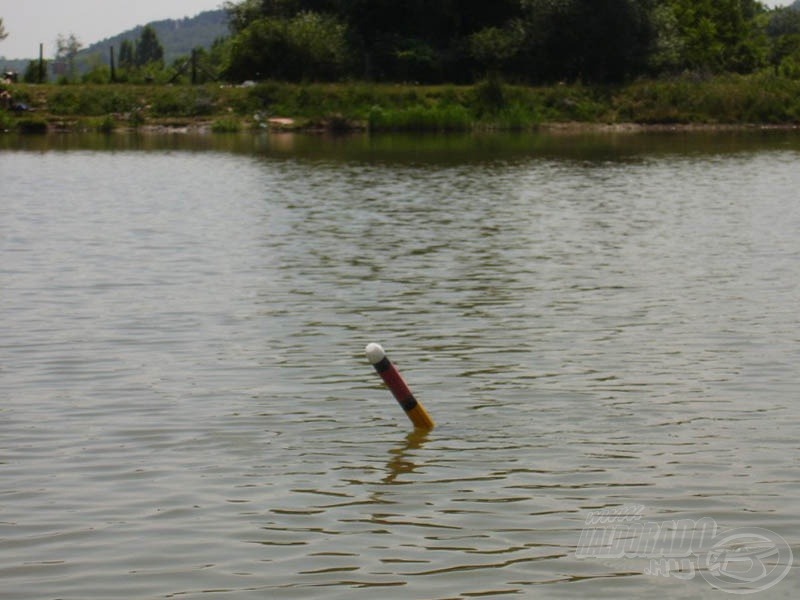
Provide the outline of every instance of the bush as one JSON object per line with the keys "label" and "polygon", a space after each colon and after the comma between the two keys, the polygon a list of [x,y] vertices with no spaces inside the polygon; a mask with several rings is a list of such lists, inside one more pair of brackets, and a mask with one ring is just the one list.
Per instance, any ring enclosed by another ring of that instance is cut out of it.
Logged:
{"label": "bush", "polygon": [[104,117],[91,122],[92,129],[93,129],[99,132],[108,134],[113,132],[116,128],[116,121],[112,115],[107,115]]}
{"label": "bush", "polygon": [[23,77],[23,81],[27,83],[41,83],[47,80],[48,66],[48,62],[43,60],[41,64],[39,60],[30,60],[26,68]]}
{"label": "bush", "polygon": [[253,21],[233,38],[230,47],[229,64],[226,75],[229,79],[240,80],[274,78],[291,81],[314,80],[334,80],[343,74],[348,60],[346,34],[346,27],[332,16],[311,12],[302,12],[290,19],[275,17],[264,18]]}
{"label": "bush", "polygon": [[474,104],[479,115],[483,116],[496,114],[506,106],[506,92],[505,87],[499,79],[495,78],[491,78],[477,84],[474,88]]}
{"label": "bush", "polygon": [[48,129],[47,121],[40,117],[25,117],[17,120],[16,124],[17,128],[20,133],[31,134],[43,134],[47,133]]}
{"label": "bush", "polygon": [[542,121],[541,116],[535,107],[522,106],[522,104],[514,103],[501,111],[497,116],[496,127],[500,129],[513,131],[527,129],[532,127]]}
{"label": "bush", "polygon": [[14,126],[15,122],[11,115],[4,110],[0,110],[0,132],[10,131]]}
{"label": "bush", "polygon": [[255,85],[249,89],[249,95],[257,101],[263,109],[276,103],[281,99],[286,86],[274,81],[265,81]]}
{"label": "bush", "polygon": [[136,104],[135,98],[132,93],[125,93],[113,86],[84,85],[86,86],[62,86],[48,98],[47,108],[52,114],[62,115],[99,116],[110,113],[119,112],[125,112],[131,110]]}
{"label": "bush", "polygon": [[370,130],[403,131],[466,131],[472,128],[472,118],[468,110],[462,106],[454,105],[428,107],[419,105],[406,108],[390,108],[386,109],[376,106],[372,108],[369,114],[368,121]]}
{"label": "bush", "polygon": [[130,112],[128,116],[128,120],[129,124],[133,129],[137,129],[142,126],[146,122],[146,118],[143,110],[137,108]]}
{"label": "bush", "polygon": [[149,108],[152,115],[160,117],[167,116],[188,116],[192,113],[184,93],[171,88],[162,89],[150,99]]}
{"label": "bush", "polygon": [[82,82],[92,84],[104,84],[110,82],[111,78],[111,72],[109,67],[104,65],[97,65],[82,76]]}
{"label": "bush", "polygon": [[[524,129],[543,122],[581,121],[588,122],[691,123],[796,123],[800,117],[800,81],[766,73],[754,75],[731,75],[701,78],[691,75],[671,79],[643,80],[623,86],[596,87],[579,85],[528,87],[488,80],[475,86],[432,86],[360,83],[348,84],[305,84],[266,82],[249,87],[96,85],[66,86],[21,84],[14,87],[14,100],[28,105],[34,112],[18,116],[40,115],[46,120],[62,119],[76,121],[73,117],[93,117],[87,121],[88,127],[111,128],[113,121],[124,123],[126,118],[133,128],[145,122],[145,118],[186,120],[199,117],[218,120],[216,131],[228,130],[257,115],[260,122],[271,116],[291,117],[302,124],[351,127],[355,123],[367,122],[372,130],[423,131],[463,131],[473,129]],[[8,112],[0,126],[13,129],[17,117]]]}
{"label": "bush", "polygon": [[242,123],[237,117],[231,116],[227,116],[216,120],[212,123],[211,128],[212,132],[217,133],[239,133],[242,129]]}

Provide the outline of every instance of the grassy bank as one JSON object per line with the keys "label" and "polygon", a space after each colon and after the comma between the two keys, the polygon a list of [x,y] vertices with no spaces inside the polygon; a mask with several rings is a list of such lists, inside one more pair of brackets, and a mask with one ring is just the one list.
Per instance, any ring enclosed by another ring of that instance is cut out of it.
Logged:
{"label": "grassy bank", "polygon": [[517,86],[488,81],[472,86],[428,86],[358,83],[318,84],[260,83],[250,87],[219,86],[51,85],[15,85],[10,88],[15,103],[24,103],[30,110],[21,112],[0,109],[0,129],[31,131],[56,130],[90,130],[107,131],[148,127],[193,127],[219,132],[232,132],[256,128],[415,131],[526,130],[553,123],[675,125],[739,125],[748,124],[793,125],[800,122],[800,81],[763,74],[709,78],[682,77],[665,80],[641,81],[617,87],[591,87],[574,84],[542,87]]}

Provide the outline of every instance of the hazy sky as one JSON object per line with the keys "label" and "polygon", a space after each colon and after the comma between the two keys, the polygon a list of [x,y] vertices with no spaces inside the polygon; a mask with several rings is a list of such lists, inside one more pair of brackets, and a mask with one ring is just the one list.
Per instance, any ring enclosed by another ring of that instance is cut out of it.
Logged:
{"label": "hazy sky", "polygon": [[171,18],[178,19],[221,7],[223,0],[135,0],[131,1],[109,0],[0,0],[0,16],[3,20],[8,37],[0,43],[0,57],[11,58],[38,58],[40,42],[44,44],[45,58],[51,58],[55,52],[55,41],[58,35],[74,33],[85,46],[120,33],[125,30],[153,21]]}
{"label": "hazy sky", "polygon": [[[44,43],[45,57],[52,57],[55,52],[55,41],[59,34],[74,34],[86,46],[136,26],[161,19],[190,17],[204,11],[220,8],[224,0],[136,0],[123,2],[119,0],[0,0],[0,17],[3,18],[8,38],[0,43],[0,57],[11,58],[38,58],[39,44]],[[793,0],[766,0],[768,6],[788,5]]]}

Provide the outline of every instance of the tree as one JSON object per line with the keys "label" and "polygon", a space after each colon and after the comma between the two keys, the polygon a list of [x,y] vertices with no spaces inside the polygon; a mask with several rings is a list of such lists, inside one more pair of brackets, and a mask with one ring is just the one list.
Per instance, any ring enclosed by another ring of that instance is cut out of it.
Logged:
{"label": "tree", "polygon": [[469,51],[471,56],[486,69],[490,76],[500,72],[521,52],[525,39],[525,32],[524,25],[519,21],[515,21],[504,27],[487,27],[469,35]]}
{"label": "tree", "polygon": [[800,74],[800,12],[796,3],[792,7],[777,9],[770,14],[765,30],[770,42],[769,61],[777,73],[788,77],[797,78]]}
{"label": "tree", "polygon": [[287,79],[291,73],[286,69],[285,58],[289,52],[285,21],[281,20],[261,18],[251,23],[241,30],[231,41],[229,63],[225,74],[229,79],[240,80],[259,78]]}
{"label": "tree", "polygon": [[133,41],[124,38],[120,44],[118,62],[121,69],[125,70],[130,69],[135,66],[135,47]]}
{"label": "tree", "polygon": [[292,80],[296,81],[305,79],[332,80],[344,75],[348,59],[348,49],[345,25],[332,15],[309,12],[302,12],[290,18],[278,16],[263,17],[249,24],[233,38],[230,48],[230,55],[227,76],[234,79],[271,78]]}
{"label": "tree", "polygon": [[8,37],[8,34],[5,29],[2,16],[1,18],[0,16],[0,42]]}
{"label": "tree", "polygon": [[[488,55],[500,47],[502,34],[512,34],[516,31],[512,20],[520,14],[520,0],[495,0],[490,3],[480,0],[443,0],[436,2],[421,0],[340,0],[336,9],[348,27],[350,47],[353,54],[362,60],[357,66],[358,75],[373,79],[428,81],[469,81],[479,70],[482,74],[490,65],[478,62],[478,57],[490,63],[497,62]],[[472,34],[491,29],[481,37],[471,41]]]}
{"label": "tree", "polygon": [[261,8],[262,0],[245,0],[238,3],[229,1],[225,2],[223,6],[228,15],[228,24],[230,29],[234,36],[244,31],[249,25],[263,16]]}
{"label": "tree", "polygon": [[[246,0],[226,4],[231,24],[231,77],[295,77],[328,78],[336,74],[387,80],[468,82],[489,72],[528,82],[580,79],[590,82],[617,82],[645,74],[685,70],[749,72],[765,64],[767,44],[756,21],[766,8],[756,0],[492,0],[278,0]],[[322,61],[315,39],[300,31],[321,34],[332,60]],[[305,39],[310,52],[303,50],[300,38]],[[337,58],[346,54],[345,65]]]}
{"label": "tree", "polygon": [[164,66],[164,50],[153,27],[149,25],[142,28],[137,40],[123,39],[120,44],[117,62],[120,70],[119,75],[123,81],[155,79]]}
{"label": "tree", "polygon": [[288,21],[287,34],[288,44],[292,52],[294,61],[295,77],[302,79],[332,80],[343,74],[348,57],[348,50],[346,40],[346,27],[333,16],[312,12],[302,12]]}
{"label": "tree", "polygon": [[529,70],[528,79],[536,81],[549,81],[565,79],[579,79],[596,82],[609,82],[620,81],[641,73],[653,46],[654,35],[648,1],[639,0],[520,0],[525,10],[526,42],[524,68]]}
{"label": "tree", "polygon": [[29,61],[23,75],[23,81],[26,83],[41,83],[44,78],[44,73],[46,73],[48,64],[47,61],[39,61],[38,59]]}
{"label": "tree", "polygon": [[654,39],[648,63],[650,71],[657,73],[667,73],[679,71],[682,67],[685,48],[685,40],[681,33],[677,18],[671,6],[666,3],[660,3],[651,10],[651,20],[654,31]]}
{"label": "tree", "polygon": [[682,44],[679,68],[715,72],[729,71],[750,72],[764,63],[766,52],[766,43],[760,36],[754,18],[765,9],[761,3],[754,0],[661,0],[661,4],[665,5],[672,13]]}
{"label": "tree", "polygon": [[772,38],[776,38],[785,35],[797,34],[800,33],[800,9],[792,8],[781,8],[775,10],[770,14],[766,29],[766,34]]}
{"label": "tree", "polygon": [[60,34],[57,39],[57,46],[56,61],[66,66],[66,72],[62,74],[69,80],[75,79],[75,58],[82,45],[82,44],[73,32],[67,36]]}
{"label": "tree", "polygon": [[140,67],[153,63],[163,67],[164,51],[155,31],[149,24],[143,28],[135,48],[135,64]]}

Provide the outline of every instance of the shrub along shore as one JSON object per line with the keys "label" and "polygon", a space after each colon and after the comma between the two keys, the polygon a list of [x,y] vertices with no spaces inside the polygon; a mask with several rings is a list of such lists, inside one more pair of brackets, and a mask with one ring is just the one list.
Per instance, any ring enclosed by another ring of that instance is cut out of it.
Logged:
{"label": "shrub along shore", "polygon": [[0,130],[30,132],[64,131],[177,130],[224,132],[270,129],[347,131],[351,130],[436,132],[493,130],[521,131],[549,127],[603,128],[726,127],[753,126],[793,127],[800,124],[800,81],[763,73],[754,75],[729,75],[712,77],[684,76],[667,79],[643,80],[617,86],[587,86],[572,83],[538,87],[513,85],[490,79],[471,86],[362,83],[300,84],[267,81],[244,86],[205,85],[201,86],[130,85],[120,84],[49,85],[15,84],[6,88],[12,96],[12,107],[0,109]]}

